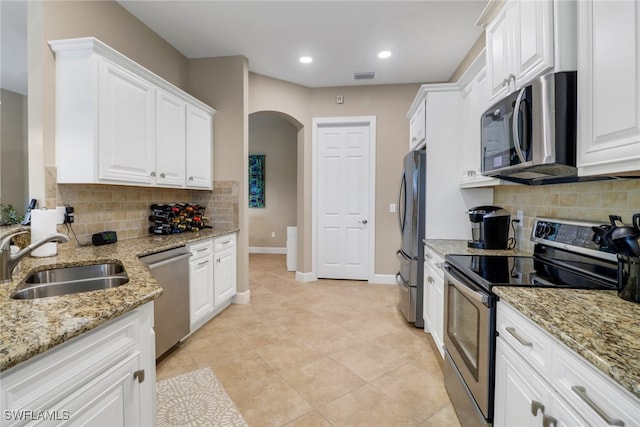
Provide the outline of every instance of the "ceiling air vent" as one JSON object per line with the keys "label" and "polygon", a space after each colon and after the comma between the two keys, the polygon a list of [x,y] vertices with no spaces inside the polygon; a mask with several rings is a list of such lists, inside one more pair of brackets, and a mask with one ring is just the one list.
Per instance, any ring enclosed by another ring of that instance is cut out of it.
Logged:
{"label": "ceiling air vent", "polygon": [[356,80],[361,80],[374,79],[376,75],[376,73],[372,71],[370,72],[354,72],[353,75],[353,79]]}

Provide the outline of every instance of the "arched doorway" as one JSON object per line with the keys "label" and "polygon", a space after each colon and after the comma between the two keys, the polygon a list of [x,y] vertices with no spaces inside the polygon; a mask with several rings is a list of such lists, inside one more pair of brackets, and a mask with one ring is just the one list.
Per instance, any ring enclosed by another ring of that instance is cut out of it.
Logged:
{"label": "arched doorway", "polygon": [[251,199],[248,211],[249,239],[249,253],[262,253],[285,254],[287,243],[287,228],[297,226],[297,155],[298,132],[302,125],[294,119],[282,113],[271,111],[261,111],[249,115],[249,156],[265,156],[254,160],[257,167],[263,166],[263,180],[261,189],[263,196],[256,198],[252,206]]}

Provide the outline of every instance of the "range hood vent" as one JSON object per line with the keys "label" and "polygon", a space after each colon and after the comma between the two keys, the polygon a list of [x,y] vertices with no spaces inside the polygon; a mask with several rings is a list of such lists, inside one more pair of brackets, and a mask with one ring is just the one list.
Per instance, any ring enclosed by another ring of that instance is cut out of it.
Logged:
{"label": "range hood vent", "polygon": [[371,71],[369,72],[354,72],[353,75],[353,79],[356,80],[362,80],[375,79],[376,73],[377,72]]}

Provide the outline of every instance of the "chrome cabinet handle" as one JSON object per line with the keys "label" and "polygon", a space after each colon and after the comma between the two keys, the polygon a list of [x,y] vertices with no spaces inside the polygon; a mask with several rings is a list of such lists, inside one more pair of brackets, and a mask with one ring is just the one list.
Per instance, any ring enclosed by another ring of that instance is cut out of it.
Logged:
{"label": "chrome cabinet handle", "polygon": [[624,421],[618,419],[614,419],[608,416],[608,414],[597,405],[587,394],[585,387],[581,386],[572,386],[571,389],[575,393],[593,410],[609,425],[614,426],[625,426]]}
{"label": "chrome cabinet handle", "polygon": [[192,176],[190,176],[189,179],[189,181],[194,181],[194,177]]}
{"label": "chrome cabinet handle", "polygon": [[225,245],[231,243],[231,240],[228,240],[220,243],[223,245]]}
{"label": "chrome cabinet handle", "polygon": [[156,172],[154,171],[153,170],[150,174],[151,177],[155,177],[156,176]]}
{"label": "chrome cabinet handle", "polygon": [[427,280],[428,280],[429,283],[433,283],[435,282],[433,278],[430,276],[429,276]]}
{"label": "chrome cabinet handle", "polygon": [[161,178],[165,178],[166,177],[165,173],[161,173],[160,176]]}
{"label": "chrome cabinet handle", "polygon": [[532,415],[537,416],[539,411],[543,414],[544,414],[545,408],[544,404],[534,400],[532,400],[531,403],[531,411]]}
{"label": "chrome cabinet handle", "polygon": [[533,347],[533,343],[530,342],[521,337],[516,333],[515,328],[511,327],[506,327],[507,332],[508,332],[518,341],[524,346],[529,347]]}
{"label": "chrome cabinet handle", "polygon": [[209,263],[209,260],[204,260],[206,261],[203,261],[199,263],[198,262],[198,266],[200,266],[205,265]]}
{"label": "chrome cabinet handle", "polygon": [[139,370],[134,372],[132,377],[140,383],[144,382],[145,378],[145,374],[144,369],[143,370]]}
{"label": "chrome cabinet handle", "polygon": [[543,415],[543,427],[551,427],[549,426],[557,427],[557,419],[553,417],[547,415]]}

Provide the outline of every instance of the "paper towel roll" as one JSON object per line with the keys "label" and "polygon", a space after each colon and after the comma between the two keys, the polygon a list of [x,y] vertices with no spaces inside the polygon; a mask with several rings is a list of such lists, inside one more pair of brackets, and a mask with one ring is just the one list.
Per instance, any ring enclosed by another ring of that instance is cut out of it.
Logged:
{"label": "paper towel roll", "polygon": [[[34,210],[31,211],[31,243],[33,243],[56,232],[57,213],[55,209],[50,210],[44,209]],[[32,251],[31,255],[35,257],[45,257],[57,255],[57,243],[51,242],[52,243],[47,243]]]}

